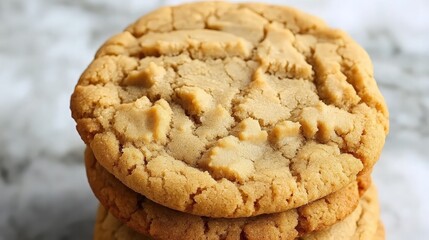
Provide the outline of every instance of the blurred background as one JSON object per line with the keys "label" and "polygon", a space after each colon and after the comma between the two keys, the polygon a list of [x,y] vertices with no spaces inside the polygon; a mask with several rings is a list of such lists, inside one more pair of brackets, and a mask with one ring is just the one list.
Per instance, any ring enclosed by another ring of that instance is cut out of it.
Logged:
{"label": "blurred background", "polygon": [[[91,61],[96,50],[108,37],[120,31],[139,16],[161,5],[179,3],[184,1],[158,1],[136,0],[130,1],[100,0],[0,0],[0,239],[91,239],[97,203],[88,186],[82,160],[84,146],[77,133],[69,112],[69,99],[79,75]],[[373,60],[376,79],[387,101],[391,116],[391,129],[383,154],[374,171],[374,180],[378,187],[382,206],[382,218],[387,228],[387,239],[427,239],[429,235],[429,7],[428,0],[371,0],[349,1],[338,0],[298,1],[273,1],[268,2],[294,6],[323,18],[332,26],[344,29],[366,48]]]}

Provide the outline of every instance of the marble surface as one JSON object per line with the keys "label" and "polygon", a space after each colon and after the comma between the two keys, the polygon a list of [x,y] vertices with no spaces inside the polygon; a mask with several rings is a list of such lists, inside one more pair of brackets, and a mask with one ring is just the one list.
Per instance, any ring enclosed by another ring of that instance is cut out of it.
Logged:
{"label": "marble surface", "polygon": [[[90,61],[98,46],[109,36],[119,31],[140,15],[162,4],[175,4],[183,1],[150,1],[140,0],[126,1],[104,0],[0,0],[0,239],[90,239],[97,202],[90,191],[85,176],[82,160],[83,145],[76,132],[69,111],[69,97],[80,74]],[[378,186],[382,205],[382,217],[386,225],[388,239],[427,239],[429,235],[429,158],[429,42],[429,2],[425,0],[400,1],[380,0],[343,1],[339,0],[297,1],[266,1],[293,5],[323,18],[332,25],[346,30],[368,50],[374,62],[376,78],[388,103],[391,115],[391,131],[382,156],[374,171],[374,179]]]}

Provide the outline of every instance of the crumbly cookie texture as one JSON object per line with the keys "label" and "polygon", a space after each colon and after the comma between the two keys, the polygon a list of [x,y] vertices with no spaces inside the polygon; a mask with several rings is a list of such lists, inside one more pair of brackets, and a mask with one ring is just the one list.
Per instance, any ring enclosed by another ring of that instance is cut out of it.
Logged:
{"label": "crumbly cookie texture", "polygon": [[244,236],[248,239],[261,239],[259,233],[270,234],[270,239],[293,239],[311,232],[325,229],[347,217],[358,206],[359,196],[358,183],[352,183],[347,187],[320,199],[303,206],[285,212],[246,218],[227,219],[223,218],[207,218],[175,211],[155,203],[128,188],[106,170],[97,162],[89,148],[85,151],[85,158],[88,180],[93,191],[102,204],[117,218],[127,223],[127,225],[139,232],[160,239],[221,239],[226,236],[230,239],[239,239]]}
{"label": "crumbly cookie texture", "polygon": [[[299,238],[284,238],[271,234],[273,230],[267,227],[264,232],[258,232],[258,239],[291,239],[314,240],[334,240],[338,239],[363,240],[381,240],[385,239],[384,229],[382,224],[379,219],[379,215],[374,215],[376,209],[378,209],[378,202],[375,197],[376,193],[371,188],[365,195],[365,197],[360,201],[360,205],[348,217],[329,228],[319,232],[315,232]],[[94,239],[113,240],[137,239],[142,240],[151,239],[142,234],[135,231],[119,220],[110,212],[100,205],[97,216],[97,221],[95,226]],[[236,238],[232,238],[226,234],[222,236],[202,238],[198,239],[249,239],[246,235]],[[179,237],[181,236],[174,235],[172,239],[189,239]],[[174,220],[170,219],[165,221],[173,225]],[[172,230],[165,228],[159,231],[168,232]],[[152,239],[164,239],[154,237]],[[365,236],[360,234],[365,232]],[[368,214],[372,217],[367,218]]]}
{"label": "crumbly cookie texture", "polygon": [[240,217],[285,211],[319,199],[346,186],[356,180],[356,175],[368,173],[379,156],[388,130],[388,111],[374,79],[371,62],[365,51],[343,32],[331,29],[318,19],[289,8],[259,4],[237,4],[221,2],[202,2],[159,9],[141,18],[121,33],[108,40],[98,51],[94,60],[82,75],[71,98],[71,110],[81,137],[92,149],[102,165],[129,187],[158,203],[180,211],[211,217]]}

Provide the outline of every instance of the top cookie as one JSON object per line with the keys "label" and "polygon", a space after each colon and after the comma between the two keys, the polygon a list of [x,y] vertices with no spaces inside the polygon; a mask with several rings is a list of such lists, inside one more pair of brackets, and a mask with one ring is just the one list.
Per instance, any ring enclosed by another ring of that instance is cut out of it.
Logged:
{"label": "top cookie", "polygon": [[318,19],[289,8],[259,4],[237,4],[221,2],[201,2],[159,9],[143,17],[119,34],[108,40],[98,51],[95,59],[81,77],[71,98],[71,110],[81,137],[91,147],[100,163],[131,189],[162,205],[181,211],[211,217],[242,217],[284,211],[316,200],[344,187],[356,179],[357,175],[369,171],[379,156],[388,130],[388,113],[383,99],[376,85],[370,60],[366,52],[343,32],[331,29]]}

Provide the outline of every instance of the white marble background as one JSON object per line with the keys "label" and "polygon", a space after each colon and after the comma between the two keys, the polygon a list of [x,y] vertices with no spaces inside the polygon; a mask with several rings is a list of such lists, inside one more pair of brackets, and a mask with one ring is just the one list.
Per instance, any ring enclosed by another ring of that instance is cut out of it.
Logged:
{"label": "white marble background", "polygon": [[[106,0],[0,0],[0,239],[91,239],[96,204],[87,184],[82,161],[83,145],[76,132],[69,111],[69,97],[80,74],[90,61],[98,46],[109,36],[119,31],[140,15],[162,4],[175,4],[183,1],[158,1],[138,0],[128,1]],[[388,239],[429,239],[429,233],[429,115],[429,1],[425,0],[364,0],[356,1],[328,0],[280,1],[273,2],[292,5],[322,17],[332,25],[346,30],[368,50],[374,61],[376,78],[389,105],[391,116],[391,131],[381,159],[375,168],[374,179],[378,186],[382,205],[382,217],[386,225]]]}

